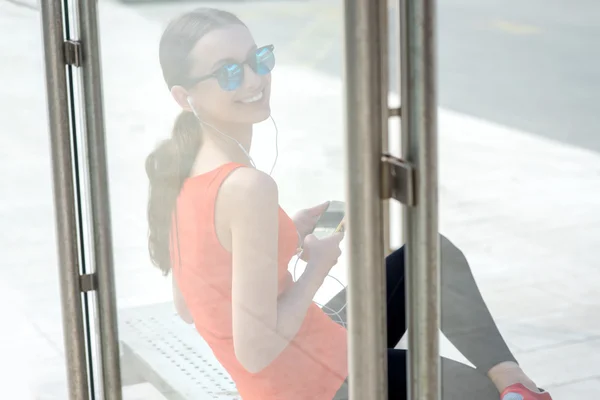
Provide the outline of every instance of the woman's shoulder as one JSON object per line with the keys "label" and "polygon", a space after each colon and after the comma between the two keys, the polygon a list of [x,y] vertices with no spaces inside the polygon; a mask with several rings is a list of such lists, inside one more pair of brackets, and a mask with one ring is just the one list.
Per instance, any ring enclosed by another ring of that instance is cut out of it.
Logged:
{"label": "woman's shoulder", "polygon": [[276,217],[278,208],[278,190],[275,181],[267,174],[259,170],[252,168],[247,167],[235,169],[223,183],[219,192],[217,199],[218,204],[217,209],[226,210],[227,217],[226,219],[230,225],[238,223],[245,226],[255,226],[248,221],[268,221]]}
{"label": "woman's shoulder", "polygon": [[269,196],[273,196],[277,197],[278,191],[277,185],[273,178],[265,172],[243,165],[237,165],[232,169],[228,175],[223,181],[221,188],[221,193],[226,196],[231,196],[238,199],[242,198],[250,200],[257,197]]}
{"label": "woman's shoulder", "polygon": [[278,199],[278,192],[277,185],[271,176],[264,172],[240,163],[228,162],[198,171],[187,179],[183,188],[183,192],[189,192],[198,194],[204,197],[211,197],[211,195],[227,202],[228,199],[240,205],[240,198],[249,201],[266,198]]}

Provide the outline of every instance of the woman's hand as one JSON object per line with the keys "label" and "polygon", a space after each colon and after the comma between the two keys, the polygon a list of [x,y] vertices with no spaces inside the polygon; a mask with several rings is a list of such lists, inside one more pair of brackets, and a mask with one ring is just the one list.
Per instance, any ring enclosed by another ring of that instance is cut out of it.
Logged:
{"label": "woman's hand", "polygon": [[319,218],[327,209],[330,203],[329,201],[321,204],[314,207],[302,210],[296,213],[292,218],[293,221],[299,234],[299,247],[303,247],[306,236],[312,233]]}
{"label": "woman's hand", "polygon": [[336,265],[341,254],[340,244],[344,236],[344,232],[338,232],[319,240],[316,236],[311,234],[307,236],[304,243],[304,247],[302,255],[302,259],[323,269],[324,273],[328,273],[331,268]]}

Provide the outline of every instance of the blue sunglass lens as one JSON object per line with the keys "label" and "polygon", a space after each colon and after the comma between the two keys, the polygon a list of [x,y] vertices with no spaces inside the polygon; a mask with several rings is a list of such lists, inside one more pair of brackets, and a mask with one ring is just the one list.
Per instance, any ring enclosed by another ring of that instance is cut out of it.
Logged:
{"label": "blue sunglass lens", "polygon": [[230,64],[222,67],[218,74],[218,81],[223,90],[230,91],[235,90],[240,87],[243,80],[243,68],[238,64]]}
{"label": "blue sunglass lens", "polygon": [[274,54],[270,48],[262,48],[257,51],[256,56],[256,73],[260,75],[265,75],[271,72],[274,67],[275,63],[275,58]]}
{"label": "blue sunglass lens", "polygon": [[[233,63],[221,67],[217,73],[217,77],[219,84],[223,90],[230,91],[238,89],[242,84],[244,76],[243,66],[237,63]],[[255,72],[260,75],[266,75],[270,73],[274,67],[275,63],[275,57],[271,47],[265,47],[257,50],[254,61],[249,63]]]}

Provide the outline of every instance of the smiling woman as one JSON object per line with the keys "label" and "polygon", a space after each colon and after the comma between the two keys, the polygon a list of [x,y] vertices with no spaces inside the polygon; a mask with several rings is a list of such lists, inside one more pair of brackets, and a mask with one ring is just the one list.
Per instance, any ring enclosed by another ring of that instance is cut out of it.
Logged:
{"label": "smiling woman", "polygon": [[[164,77],[173,98],[181,108],[171,138],[165,141],[148,157],[146,166],[150,182],[150,197],[148,207],[150,253],[153,261],[165,274],[173,273],[173,293],[178,312],[186,322],[192,322],[235,382],[243,399],[332,399],[347,375],[346,352],[346,331],[311,301],[340,254],[341,233],[322,240],[309,235],[314,226],[302,229],[304,219],[292,219],[279,207],[277,185],[270,176],[255,169],[249,154],[254,124],[270,117],[271,72],[275,65],[274,45],[256,45],[249,30],[238,18],[228,12],[205,8],[184,14],[169,24],[161,40],[159,54]],[[290,259],[302,245],[310,256],[305,274],[295,283],[287,269]]]}
{"label": "smiling woman", "polygon": [[[279,205],[278,185],[269,175],[256,169],[249,155],[254,125],[270,117],[271,73],[275,65],[274,46],[258,45],[247,27],[233,14],[219,10],[203,8],[182,15],[169,24],[161,39],[159,54],[164,77],[172,97],[181,109],[170,139],[164,141],[147,159],[146,167],[150,183],[148,210],[150,255],[154,263],[165,275],[172,273],[174,298],[177,310],[182,319],[194,325],[233,380],[243,400],[348,400],[347,333],[343,316],[339,324],[325,310],[343,310],[333,302],[346,303],[345,289],[321,309],[312,300],[341,254],[340,243],[345,234],[337,229],[315,232],[319,225],[340,227],[343,207],[330,202],[305,210],[291,219]],[[501,391],[505,399],[550,400],[549,394],[536,392],[536,386],[520,369],[498,330],[480,294],[465,258],[446,238],[441,239],[445,274],[441,290],[450,324],[441,324],[449,338],[478,370],[447,359],[443,363],[443,376],[451,377],[444,385],[444,399],[462,399],[495,400]],[[388,393],[390,399],[401,400],[407,397],[407,351],[394,348],[406,331],[404,269],[405,253],[403,247],[386,258]],[[299,250],[307,264],[301,277],[295,281],[287,266]],[[330,206],[331,213],[320,218]]]}

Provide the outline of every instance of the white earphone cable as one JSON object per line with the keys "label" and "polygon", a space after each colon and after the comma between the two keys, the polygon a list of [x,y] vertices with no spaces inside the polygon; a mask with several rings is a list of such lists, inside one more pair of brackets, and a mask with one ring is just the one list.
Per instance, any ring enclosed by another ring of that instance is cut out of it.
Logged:
{"label": "white earphone cable", "polygon": [[[257,168],[255,163],[253,159],[249,153],[241,144],[241,143],[229,135],[226,134],[214,126],[204,121],[200,118],[193,105],[192,98],[188,96],[187,101],[193,113],[198,120],[200,124],[207,126],[211,128],[218,133],[230,140],[234,142],[241,150],[246,156],[251,163],[252,167]],[[273,125],[275,129],[275,158],[269,173],[271,176],[278,160],[278,128],[276,123],[273,117],[269,114],[269,119],[271,120]]]}
{"label": "white earphone cable", "polygon": [[[193,105],[192,98],[188,96],[187,101],[193,113],[198,120],[200,124],[208,126],[218,133],[235,143],[247,157],[253,167],[256,168],[256,165],[253,159],[249,153],[241,144],[241,143],[232,137],[226,134],[214,126],[201,120]],[[347,301],[340,309],[336,311],[325,305],[315,302],[318,306],[325,310],[326,314],[331,317],[335,316],[339,319],[335,322],[338,322],[346,328],[346,321],[344,321],[340,314],[347,306]],[[274,169],[277,163],[279,154],[278,149],[278,127],[273,117],[270,114],[269,117],[275,129],[275,159],[268,175],[272,175]],[[293,280],[296,281],[296,271],[302,252],[300,252],[297,256],[293,270]],[[326,276],[333,279],[340,284],[342,290],[347,287],[337,278],[329,274]],[[331,311],[333,313],[327,313],[327,310]]]}
{"label": "white earphone cable", "polygon": [[[342,307],[337,311],[331,308],[326,305],[323,305],[315,301],[313,302],[323,309],[328,316],[333,317],[337,317],[336,322],[339,322],[342,326],[347,327],[347,321],[340,315],[342,311],[344,311],[348,304],[346,298],[346,301]],[[302,249],[296,256],[296,260],[294,264],[292,275],[293,281],[296,282],[297,280],[296,274],[297,268],[303,252]],[[346,287],[339,279],[329,273],[327,276],[328,277],[334,280],[341,286],[342,290],[346,289]]]}

